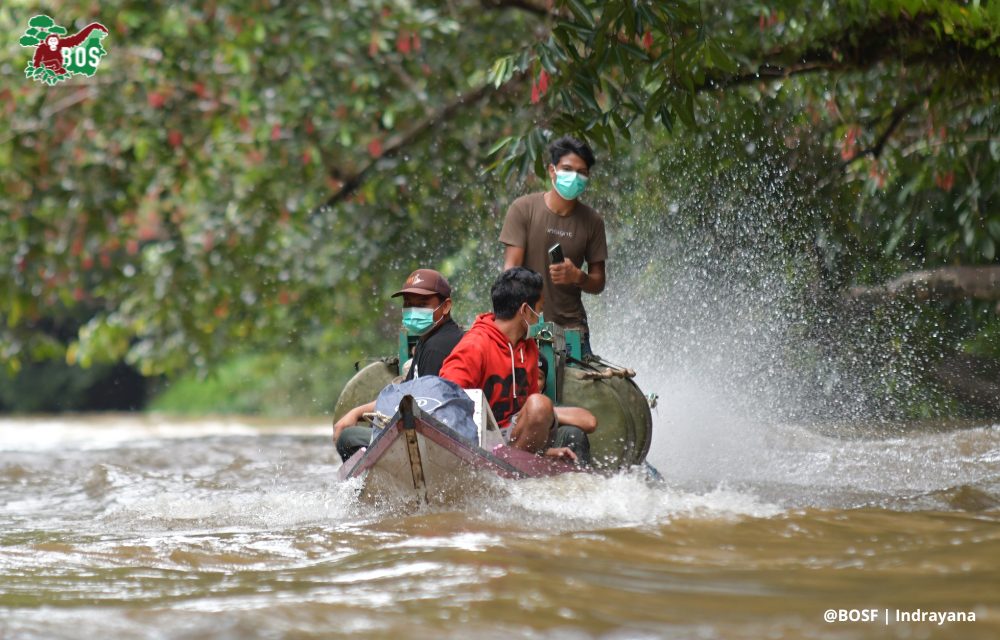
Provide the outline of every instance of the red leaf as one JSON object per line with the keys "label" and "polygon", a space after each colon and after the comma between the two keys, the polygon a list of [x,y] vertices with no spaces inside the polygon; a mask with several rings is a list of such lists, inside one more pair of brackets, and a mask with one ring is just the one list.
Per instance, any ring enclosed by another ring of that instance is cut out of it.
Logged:
{"label": "red leaf", "polygon": [[382,144],[380,140],[376,138],[369,142],[367,147],[369,154],[374,158],[378,158],[382,156],[383,150]]}
{"label": "red leaf", "polygon": [[150,107],[157,109],[162,108],[166,100],[165,95],[159,92],[154,91],[147,94],[147,101]]}
{"label": "red leaf", "polygon": [[199,98],[203,99],[207,96],[207,91],[205,85],[201,82],[195,82],[193,86],[193,91]]}
{"label": "red leaf", "polygon": [[183,138],[182,134],[176,130],[171,130],[168,134],[168,142],[171,147],[176,148],[182,144]]}
{"label": "red leaf", "polygon": [[531,98],[530,99],[531,104],[537,104],[540,100],[540,96],[539,87],[537,83],[533,83],[532,86]]}
{"label": "red leaf", "polygon": [[306,149],[302,154],[301,159],[303,165],[309,165],[312,160],[312,155],[310,150]]}
{"label": "red leaf", "polygon": [[129,239],[126,243],[126,250],[129,255],[134,255],[138,253],[139,249],[139,242],[134,239]]}
{"label": "red leaf", "polygon": [[238,125],[242,132],[249,133],[251,129],[251,124],[249,118],[246,116],[241,116]]}
{"label": "red leaf", "polygon": [[411,51],[411,43],[409,34],[405,30],[401,30],[397,33],[396,44],[396,48],[398,52],[404,55],[408,55]]}
{"label": "red leaf", "polygon": [[652,48],[653,44],[653,37],[651,32],[647,31],[643,37],[642,44],[644,49],[648,51]]}
{"label": "red leaf", "polygon": [[272,126],[270,137],[272,141],[276,141],[280,140],[281,136],[281,127],[278,123]]}
{"label": "red leaf", "polygon": [[542,69],[539,75],[538,85],[540,94],[544,95],[546,93],[549,86],[549,75],[546,70]]}
{"label": "red leaf", "polygon": [[950,171],[943,174],[935,174],[935,184],[941,189],[945,191],[949,191],[953,188],[955,176],[954,171]]}
{"label": "red leaf", "polygon": [[312,135],[315,131],[315,127],[311,119],[312,118],[307,117],[304,122],[304,128],[307,135]]}
{"label": "red leaf", "polygon": [[839,110],[836,100],[832,97],[827,100],[826,105],[827,112],[830,117],[837,117]]}
{"label": "red leaf", "polygon": [[83,270],[88,271],[92,269],[94,265],[94,262],[92,257],[88,255],[82,258],[81,262],[81,266]]}
{"label": "red leaf", "polygon": [[370,57],[374,57],[378,54],[379,50],[379,39],[378,32],[373,30],[371,33],[369,46],[368,53]]}

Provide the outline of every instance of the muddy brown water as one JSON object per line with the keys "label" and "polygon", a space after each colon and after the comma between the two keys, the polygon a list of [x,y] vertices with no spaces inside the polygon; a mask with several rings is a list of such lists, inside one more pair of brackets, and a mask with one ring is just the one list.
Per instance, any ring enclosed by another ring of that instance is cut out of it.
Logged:
{"label": "muddy brown water", "polygon": [[1000,638],[1000,425],[937,429],[855,430],[848,438],[788,425],[759,425],[732,432],[728,440],[700,430],[655,434],[651,459],[665,475],[663,484],[649,484],[636,474],[498,483],[487,495],[444,508],[399,513],[358,504],[355,485],[335,482],[336,457],[322,421],[256,423],[234,420],[183,421],[151,417],[102,416],[86,418],[0,419],[0,637],[5,638],[540,638]]}

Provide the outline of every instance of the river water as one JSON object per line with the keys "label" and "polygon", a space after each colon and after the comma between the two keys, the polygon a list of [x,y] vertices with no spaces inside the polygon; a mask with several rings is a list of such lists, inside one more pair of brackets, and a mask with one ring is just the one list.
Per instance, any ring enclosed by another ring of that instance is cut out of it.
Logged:
{"label": "river water", "polygon": [[[355,500],[356,486],[335,481],[338,459],[322,422],[266,423],[225,420],[178,421],[152,417],[102,416],[83,419],[0,419],[0,638],[397,638],[1000,638],[1000,425],[884,427],[822,433],[789,425],[681,427],[661,418],[650,459],[664,472],[665,483],[649,484],[637,475],[559,478],[498,484],[490,494],[459,505],[410,513],[379,512]],[[938,623],[929,612],[962,615],[967,620]],[[827,609],[848,620],[824,622]]]}

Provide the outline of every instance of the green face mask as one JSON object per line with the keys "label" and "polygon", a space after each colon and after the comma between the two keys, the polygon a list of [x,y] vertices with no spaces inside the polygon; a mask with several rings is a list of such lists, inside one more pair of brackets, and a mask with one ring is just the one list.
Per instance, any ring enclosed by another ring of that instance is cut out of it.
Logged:
{"label": "green face mask", "polygon": [[408,334],[419,336],[427,332],[435,323],[433,316],[436,311],[441,305],[433,309],[418,307],[410,307],[402,309],[402,323]]}
{"label": "green face mask", "polygon": [[557,170],[554,186],[559,195],[568,200],[574,200],[580,196],[587,186],[588,178],[574,171],[563,171]]}

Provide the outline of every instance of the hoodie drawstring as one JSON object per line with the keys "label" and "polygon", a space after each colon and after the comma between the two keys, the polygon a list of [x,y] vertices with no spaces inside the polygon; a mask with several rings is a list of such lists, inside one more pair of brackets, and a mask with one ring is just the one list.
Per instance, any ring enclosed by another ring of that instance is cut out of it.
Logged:
{"label": "hoodie drawstring", "polygon": [[[510,343],[508,342],[508,346],[511,358],[512,376],[511,380],[512,380],[513,397],[516,401],[517,396],[516,391],[516,374],[513,349]],[[521,351],[521,358],[523,364],[523,348]]]}

